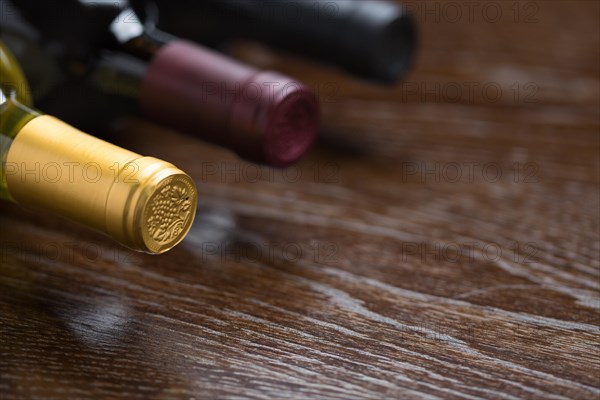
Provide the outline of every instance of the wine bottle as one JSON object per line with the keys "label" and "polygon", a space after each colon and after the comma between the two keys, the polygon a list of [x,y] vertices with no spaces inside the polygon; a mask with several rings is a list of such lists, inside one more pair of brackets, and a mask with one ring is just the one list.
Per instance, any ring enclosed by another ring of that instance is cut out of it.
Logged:
{"label": "wine bottle", "polygon": [[[215,46],[236,38],[256,40],[284,50],[293,52],[337,65],[361,77],[390,84],[401,78],[410,65],[416,42],[416,29],[414,21],[402,6],[387,1],[373,0],[206,0],[131,0],[132,5],[143,19],[157,20],[158,27],[183,37],[190,38],[208,45]],[[148,11],[158,8],[158,13]]]}
{"label": "wine bottle", "polygon": [[[40,32],[48,47],[69,71],[81,71],[88,76],[110,76],[114,83],[127,81],[142,113],[150,119],[179,130],[192,133],[233,150],[241,156],[255,162],[284,167],[296,162],[311,146],[316,137],[319,124],[319,106],[315,95],[304,85],[277,72],[261,71],[233,60],[217,52],[167,34],[149,25],[143,25],[126,2],[99,2],[67,0],[49,1],[51,7],[40,7],[38,1],[20,0],[16,5],[26,19]],[[102,85],[104,90],[111,84],[105,80]],[[142,66],[132,58],[144,61]]]}
{"label": "wine bottle", "polygon": [[171,249],[185,237],[194,219],[197,201],[197,194],[193,180],[174,165],[152,157],[144,157],[86,134],[54,117],[43,114],[30,106],[30,92],[20,67],[8,49],[0,41],[0,197],[45,212],[53,212],[77,221],[106,234],[134,250],[157,254]]}

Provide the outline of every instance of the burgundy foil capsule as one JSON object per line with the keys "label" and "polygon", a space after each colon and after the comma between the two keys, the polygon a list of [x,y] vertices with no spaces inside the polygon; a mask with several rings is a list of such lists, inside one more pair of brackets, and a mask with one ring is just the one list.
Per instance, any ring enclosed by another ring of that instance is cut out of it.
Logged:
{"label": "burgundy foil capsule", "polygon": [[311,90],[288,77],[270,71],[259,71],[189,42],[177,40],[167,44],[158,51],[150,63],[141,87],[141,107],[143,112],[154,120],[187,132],[198,134],[203,138],[230,148],[246,159],[279,167],[283,167],[293,164],[310,148],[316,137],[319,125],[320,113],[317,98]]}

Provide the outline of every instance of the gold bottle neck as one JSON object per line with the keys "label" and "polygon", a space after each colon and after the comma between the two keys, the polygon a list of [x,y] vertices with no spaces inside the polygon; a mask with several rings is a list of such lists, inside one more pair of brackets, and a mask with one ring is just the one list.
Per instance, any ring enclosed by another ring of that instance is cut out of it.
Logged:
{"label": "gold bottle neck", "polygon": [[197,194],[193,180],[186,174],[171,164],[152,157],[144,157],[86,134],[53,117],[44,115],[37,117],[26,123],[13,140],[6,157],[5,172],[8,191],[14,200],[21,204],[31,207],[55,212],[106,233],[131,248],[150,253],[163,253],[178,244],[188,232],[194,219],[197,200]]}

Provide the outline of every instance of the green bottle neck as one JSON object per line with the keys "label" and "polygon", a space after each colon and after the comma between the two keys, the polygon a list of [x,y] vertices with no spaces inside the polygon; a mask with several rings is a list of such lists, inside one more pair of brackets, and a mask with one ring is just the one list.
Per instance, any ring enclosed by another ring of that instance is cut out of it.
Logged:
{"label": "green bottle neck", "polygon": [[13,139],[23,127],[26,124],[34,118],[42,114],[34,109],[22,104],[14,99],[5,99],[4,94],[0,92],[0,135],[8,138]]}
{"label": "green bottle neck", "polygon": [[5,169],[8,153],[14,139],[26,124],[41,114],[37,111],[24,105],[13,99],[7,99],[1,89],[0,92],[0,199],[13,200],[7,188],[6,173]]}

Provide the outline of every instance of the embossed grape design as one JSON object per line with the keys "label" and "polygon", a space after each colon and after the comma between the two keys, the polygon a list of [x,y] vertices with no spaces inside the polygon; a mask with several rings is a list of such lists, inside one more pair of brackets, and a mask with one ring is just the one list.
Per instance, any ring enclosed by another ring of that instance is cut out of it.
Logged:
{"label": "embossed grape design", "polygon": [[165,186],[157,193],[153,196],[149,211],[150,216],[147,220],[148,231],[153,240],[161,244],[167,243],[177,238],[185,227],[190,214],[191,207],[192,205],[186,188],[181,186],[171,184]]}

